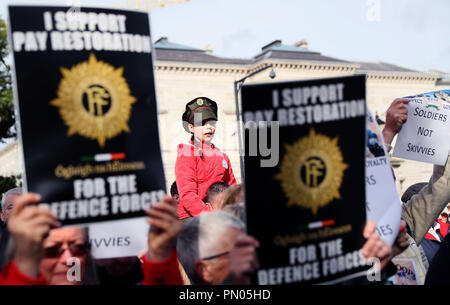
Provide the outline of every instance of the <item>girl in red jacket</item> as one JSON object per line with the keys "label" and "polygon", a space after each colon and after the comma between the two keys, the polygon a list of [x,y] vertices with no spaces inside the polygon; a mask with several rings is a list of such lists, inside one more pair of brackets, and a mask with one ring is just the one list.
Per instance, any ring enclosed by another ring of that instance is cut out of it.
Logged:
{"label": "girl in red jacket", "polygon": [[203,200],[209,187],[216,182],[224,182],[230,185],[236,184],[236,180],[234,176],[229,158],[211,143],[216,129],[216,123],[218,119],[217,112],[217,103],[206,97],[198,97],[187,103],[185,111],[182,116],[183,128],[192,135],[189,144],[180,144],[178,147],[178,154],[175,167],[175,175],[180,198],[178,209],[179,218],[186,220],[197,215],[205,211],[211,211],[211,207],[206,204]]}

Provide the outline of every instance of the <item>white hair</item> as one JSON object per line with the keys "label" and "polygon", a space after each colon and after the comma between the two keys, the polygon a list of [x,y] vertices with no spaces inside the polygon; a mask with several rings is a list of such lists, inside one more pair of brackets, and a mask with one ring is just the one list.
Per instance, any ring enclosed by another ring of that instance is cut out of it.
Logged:
{"label": "white hair", "polygon": [[226,231],[233,228],[244,231],[245,227],[244,223],[236,217],[225,212],[219,211],[209,213],[202,213],[183,225],[184,227],[179,236],[177,242],[177,249],[178,257],[190,280],[195,283],[199,280],[195,270],[195,264],[203,257],[209,256],[217,254],[216,252],[221,246],[220,241],[220,237],[224,235]]}
{"label": "white hair", "polygon": [[22,195],[23,193],[23,189],[21,188],[13,188],[4,193],[2,199],[1,204],[1,208],[4,213],[5,206],[5,203],[8,196],[11,195]]}

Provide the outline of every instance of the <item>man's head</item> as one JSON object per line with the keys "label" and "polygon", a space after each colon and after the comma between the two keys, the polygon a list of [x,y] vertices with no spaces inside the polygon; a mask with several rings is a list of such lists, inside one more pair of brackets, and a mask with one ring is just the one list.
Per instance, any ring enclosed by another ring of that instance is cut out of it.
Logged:
{"label": "man's head", "polygon": [[203,213],[195,217],[185,225],[179,236],[177,243],[177,251],[179,259],[191,281],[197,284],[220,284],[229,276],[229,252],[234,246],[235,241],[238,235],[243,232],[244,228],[243,222],[233,216],[221,211],[217,211],[212,213]]}
{"label": "man's head", "polygon": [[193,135],[193,138],[196,143],[203,143],[210,144],[213,138],[216,128],[216,123],[218,119],[217,110],[217,104],[209,98],[205,97],[198,97],[187,103],[185,111],[182,116],[183,126],[185,130]]}
{"label": "man's head", "polygon": [[174,181],[171,186],[170,190],[171,198],[175,200],[178,205],[179,203],[179,194],[177,186],[176,181]]}
{"label": "man's head", "polygon": [[243,189],[241,184],[237,184],[229,187],[218,196],[217,205],[217,209],[221,210],[222,209],[228,205],[240,202],[244,202],[244,194]]}
{"label": "man's head", "polygon": [[0,215],[2,222],[6,222],[12,210],[15,201],[21,194],[22,196],[22,188],[14,188],[9,190],[3,195],[1,203],[1,210]]}
{"label": "man's head", "polygon": [[246,221],[246,211],[245,207],[244,202],[236,202],[238,203],[229,204],[224,207],[223,207],[222,211],[230,214],[237,217],[238,218],[245,223]]}
{"label": "man's head", "polygon": [[204,200],[205,202],[210,204],[214,211],[216,206],[218,202],[219,196],[217,196],[226,190],[226,189],[230,187],[230,185],[224,182],[216,182],[209,187]]}

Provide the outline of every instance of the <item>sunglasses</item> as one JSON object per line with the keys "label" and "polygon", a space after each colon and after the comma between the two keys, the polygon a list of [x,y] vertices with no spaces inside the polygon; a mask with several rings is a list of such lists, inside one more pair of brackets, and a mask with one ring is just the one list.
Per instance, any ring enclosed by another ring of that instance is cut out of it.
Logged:
{"label": "sunglasses", "polygon": [[83,243],[83,244],[71,242],[72,243],[67,243],[68,247],[64,248],[62,247],[64,243],[58,243],[53,246],[44,248],[44,257],[49,258],[55,258],[61,256],[66,249],[68,248],[72,255],[75,256],[83,256],[87,254],[90,248],[88,244]]}
{"label": "sunglasses", "polygon": [[228,251],[215,255],[211,256],[201,259],[202,260],[209,260],[214,259],[219,257],[224,256],[230,253],[230,251]]}

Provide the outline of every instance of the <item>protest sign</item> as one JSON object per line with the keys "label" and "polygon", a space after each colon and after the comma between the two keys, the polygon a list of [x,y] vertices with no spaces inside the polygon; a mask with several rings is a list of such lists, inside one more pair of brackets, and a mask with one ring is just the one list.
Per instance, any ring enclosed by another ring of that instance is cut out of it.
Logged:
{"label": "protest sign", "polygon": [[142,219],[145,210],[165,194],[165,182],[159,141],[149,21],[148,13],[82,7],[79,12],[73,12],[67,7],[9,6],[9,33],[14,59],[15,81],[15,99],[20,121],[18,129],[23,150],[25,171],[24,184],[26,190],[38,193],[42,196],[42,203],[48,206],[63,225],[77,225],[137,218]]}
{"label": "protest sign", "polygon": [[92,256],[96,259],[119,257],[124,257],[135,256],[147,248],[147,237],[149,229],[149,225],[146,221],[146,217],[141,218],[136,218],[97,223],[89,225],[89,236]]}
{"label": "protest sign", "polygon": [[450,90],[444,90],[406,97],[411,101],[407,104],[408,112],[408,116],[407,120],[400,131],[394,149],[393,156],[401,158],[430,163],[438,165],[443,165],[446,163],[450,147],[450,141],[448,141],[450,125]]}
{"label": "protest sign", "polygon": [[376,231],[381,238],[391,245],[394,243],[398,233],[401,217],[401,205],[395,184],[388,154],[385,148],[384,140],[380,129],[373,117],[370,111],[367,112],[367,121],[366,172],[366,192],[367,200],[366,204],[367,216],[367,221],[375,221],[377,225]]}
{"label": "protest sign", "polygon": [[[242,90],[242,105],[245,128],[245,193],[248,232],[260,242],[258,253],[260,268],[252,279],[254,283],[264,285],[309,283],[308,284],[340,282],[366,273],[368,267],[360,250],[364,242],[362,233],[366,220],[365,201],[365,140],[366,136],[365,75],[338,78],[264,84],[243,85]],[[270,153],[270,162],[265,162]]]}
{"label": "protest sign", "polygon": [[392,263],[397,267],[397,272],[391,279],[395,285],[421,285],[419,272],[418,271],[414,260],[409,258],[393,258]]}

